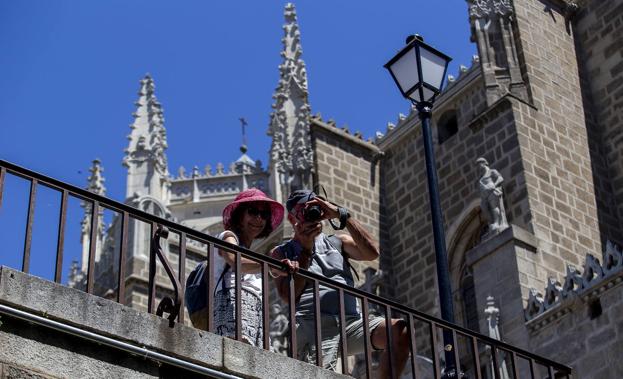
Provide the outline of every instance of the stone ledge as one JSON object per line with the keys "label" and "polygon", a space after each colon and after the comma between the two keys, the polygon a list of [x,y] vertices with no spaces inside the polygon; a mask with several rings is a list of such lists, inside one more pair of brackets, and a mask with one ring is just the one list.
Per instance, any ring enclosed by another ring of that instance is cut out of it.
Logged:
{"label": "stone ledge", "polygon": [[175,328],[170,328],[166,319],[130,308],[115,302],[92,295],[6,267],[0,266],[0,303],[95,333],[143,347],[211,368],[250,378],[299,378],[304,377],[327,378],[341,378],[345,376],[296,360],[250,346],[246,344],[180,324],[175,324]]}
{"label": "stone ledge", "polygon": [[501,247],[513,241],[517,244],[535,253],[537,252],[537,238],[532,234],[524,229],[514,225],[510,225],[509,227],[498,234],[487,239],[474,248],[466,252],[466,265],[470,266],[496,251]]}

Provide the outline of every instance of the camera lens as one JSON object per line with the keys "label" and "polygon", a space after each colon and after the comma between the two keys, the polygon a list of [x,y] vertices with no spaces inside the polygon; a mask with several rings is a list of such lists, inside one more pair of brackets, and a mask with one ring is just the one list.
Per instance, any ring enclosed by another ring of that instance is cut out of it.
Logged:
{"label": "camera lens", "polygon": [[322,210],[319,205],[314,205],[304,210],[304,217],[305,221],[313,222],[314,221],[319,221],[322,217]]}

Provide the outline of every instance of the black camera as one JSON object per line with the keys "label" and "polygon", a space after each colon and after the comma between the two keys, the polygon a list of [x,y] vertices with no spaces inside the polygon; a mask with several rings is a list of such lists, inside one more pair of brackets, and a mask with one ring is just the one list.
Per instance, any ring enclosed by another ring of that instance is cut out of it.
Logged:
{"label": "black camera", "polygon": [[321,220],[323,216],[323,212],[321,207],[317,205],[313,205],[306,208],[303,211],[303,217],[304,221],[309,222],[317,222]]}

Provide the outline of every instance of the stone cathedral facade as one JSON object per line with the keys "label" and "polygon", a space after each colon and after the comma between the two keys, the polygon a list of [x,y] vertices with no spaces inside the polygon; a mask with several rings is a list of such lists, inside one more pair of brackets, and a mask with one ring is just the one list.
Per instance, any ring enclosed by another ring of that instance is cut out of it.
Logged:
{"label": "stone cathedral facade", "polygon": [[[437,164],[457,323],[573,366],[580,378],[615,378],[623,372],[620,356],[623,351],[623,252],[623,141],[623,0],[467,0],[467,17],[478,52],[468,67],[462,66],[458,75],[448,77],[448,84],[435,103],[433,123]],[[220,210],[241,190],[255,185],[282,202],[291,189],[324,185],[332,201],[344,205],[381,241],[381,259],[370,266],[358,266],[364,287],[427,313],[439,314],[434,253],[421,133],[417,111],[401,116],[370,139],[323,119],[308,103],[307,70],[302,58],[301,37],[294,5],[286,4],[282,59],[268,132],[272,140],[266,168],[245,154],[226,168],[221,164],[169,174],[163,113],[154,93],[154,80],[147,75],[142,81],[123,165],[128,169],[126,203],[211,234],[221,229]],[[146,307],[148,228],[135,222],[131,229],[126,305]],[[476,159],[483,157],[504,179],[501,187],[508,228],[491,233],[477,184],[480,176]],[[114,240],[119,228],[114,219],[111,225],[98,233],[97,270],[103,282],[115,272]],[[105,195],[100,163],[95,161],[88,189]],[[262,252],[291,233],[283,227],[268,241],[255,248]],[[201,245],[189,243],[188,272],[201,257]],[[77,264],[72,268],[74,284],[79,286],[84,268]],[[173,236],[167,247],[171,262],[175,262],[177,242]],[[101,293],[114,292],[113,282],[102,286]],[[501,377],[509,374],[502,359]],[[82,229],[88,243],[88,223]]]}

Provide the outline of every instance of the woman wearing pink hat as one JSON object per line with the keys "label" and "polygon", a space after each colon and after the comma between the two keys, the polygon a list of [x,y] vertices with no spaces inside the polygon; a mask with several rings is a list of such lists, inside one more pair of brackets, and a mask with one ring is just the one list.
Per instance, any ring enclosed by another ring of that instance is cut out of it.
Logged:
{"label": "woman wearing pink hat", "polygon": [[[249,249],[255,239],[264,238],[277,228],[283,219],[284,209],[282,205],[271,199],[259,189],[251,188],[240,193],[233,202],[227,205],[223,211],[223,223],[225,230],[217,237],[227,242],[244,247]],[[254,346],[262,346],[263,333],[261,316],[262,312],[262,279],[260,273],[260,265],[252,260],[242,257],[241,264],[243,275],[241,279],[242,330],[243,340]],[[215,256],[215,267],[218,277],[215,289],[214,324],[216,332],[220,335],[235,338],[235,255],[221,249]]]}

